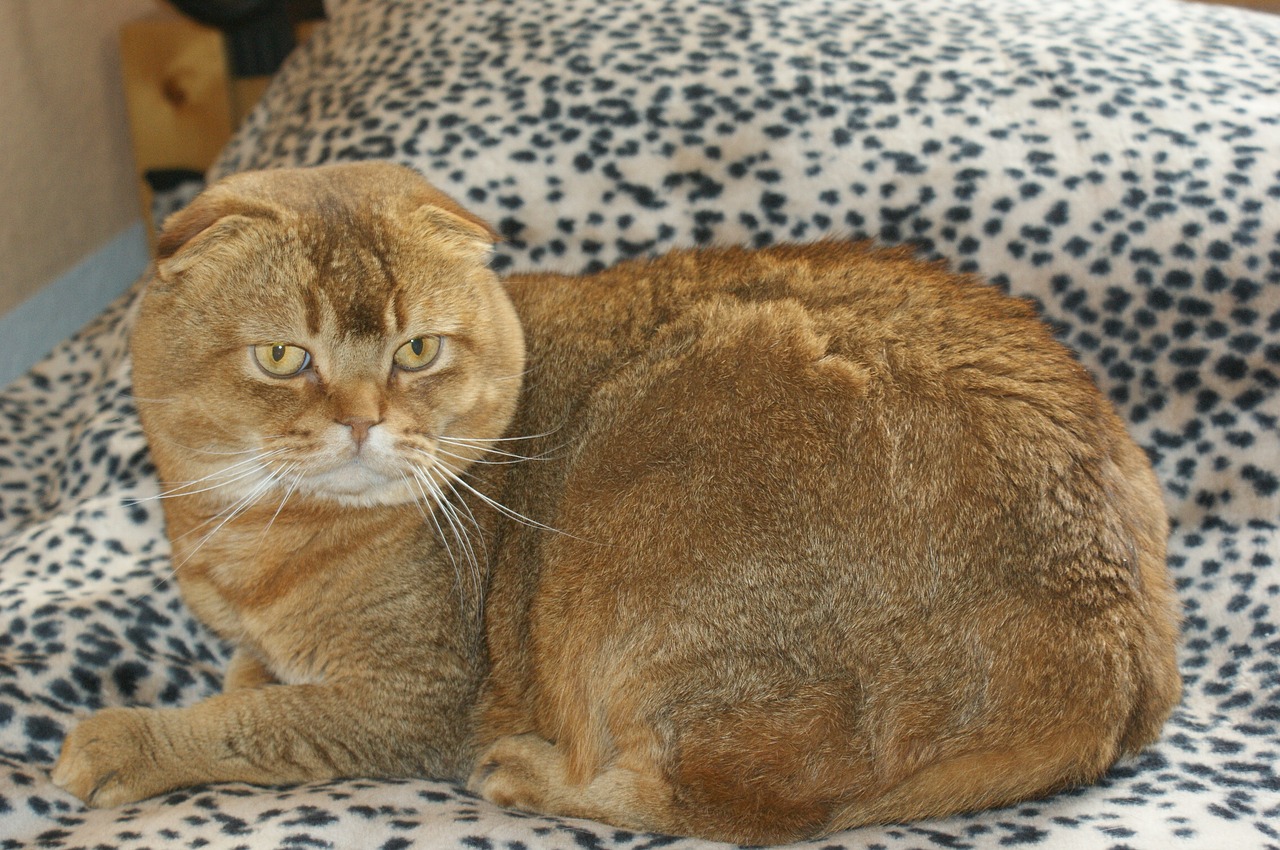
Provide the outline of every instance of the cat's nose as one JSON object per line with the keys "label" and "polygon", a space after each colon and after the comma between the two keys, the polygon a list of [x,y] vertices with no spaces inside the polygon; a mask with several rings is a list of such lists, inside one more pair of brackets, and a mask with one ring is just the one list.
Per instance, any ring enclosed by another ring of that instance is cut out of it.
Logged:
{"label": "cat's nose", "polygon": [[358,451],[362,446],[368,436],[370,429],[380,422],[371,418],[357,417],[348,417],[337,420],[339,423],[350,428],[352,436]]}

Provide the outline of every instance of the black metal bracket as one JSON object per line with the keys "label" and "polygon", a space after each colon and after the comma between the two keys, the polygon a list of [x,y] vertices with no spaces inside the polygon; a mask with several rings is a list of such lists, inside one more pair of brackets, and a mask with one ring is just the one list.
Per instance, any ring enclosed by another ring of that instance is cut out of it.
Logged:
{"label": "black metal bracket", "polygon": [[295,45],[294,23],[298,20],[324,16],[320,2],[291,2],[287,0],[168,0],[180,11],[199,22],[222,29],[224,33],[232,75],[237,78],[267,76],[274,73]]}

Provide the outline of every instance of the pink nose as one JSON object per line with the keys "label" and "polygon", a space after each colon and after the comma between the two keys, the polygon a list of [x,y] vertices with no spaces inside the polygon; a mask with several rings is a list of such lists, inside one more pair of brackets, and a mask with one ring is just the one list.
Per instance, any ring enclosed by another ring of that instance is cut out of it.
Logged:
{"label": "pink nose", "polygon": [[367,439],[370,429],[379,422],[370,418],[364,418],[350,417],[337,420],[340,424],[348,426],[351,429],[352,437],[355,442],[358,450]]}

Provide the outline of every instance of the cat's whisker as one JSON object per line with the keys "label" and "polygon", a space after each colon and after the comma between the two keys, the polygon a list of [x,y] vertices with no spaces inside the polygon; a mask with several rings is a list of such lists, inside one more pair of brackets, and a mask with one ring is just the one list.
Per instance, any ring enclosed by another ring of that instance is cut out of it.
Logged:
{"label": "cat's whisker", "polygon": [[[480,571],[479,561],[464,519],[469,520],[478,535],[483,532],[468,506],[459,498],[457,506],[448,499],[439,483],[433,482],[435,491],[438,495],[438,503],[447,521],[455,532],[455,536],[465,551],[473,576],[478,576]],[[477,536],[482,547],[484,545],[483,536]],[[462,512],[466,513],[465,519]],[[456,498],[456,491],[453,491]]]}
{"label": "cat's whisker", "polygon": [[[159,577],[146,594],[133,598],[134,602],[140,601],[155,592],[162,586],[176,577],[179,571],[223,526],[237,515],[253,505],[281,475],[277,472],[269,472],[266,478],[233,504],[181,535],[171,538],[172,544],[222,519],[217,527],[204,536],[198,544],[178,563],[172,563],[166,574]],[[299,475],[294,481],[285,497],[286,500],[300,479]],[[264,464],[258,471],[268,468]]]}
{"label": "cat's whisker", "polygon": [[[456,504],[445,499],[443,505],[461,524],[463,519],[463,512],[465,512],[465,518],[476,531],[482,548],[484,547],[484,537],[482,527],[466,502],[448,479],[444,478],[441,482],[436,484],[436,488],[443,494],[440,484],[446,486],[456,499]],[[465,532],[465,524],[462,528]]]}
{"label": "cat's whisker", "polygon": [[[476,552],[461,516],[453,505],[441,493],[440,504],[441,512],[452,529],[465,557],[466,565],[470,568],[467,573],[471,580],[470,589],[473,594],[478,593],[480,586],[480,566]],[[463,591],[463,577],[460,570],[455,569],[455,574],[459,584],[459,591]]]}
{"label": "cat's whisker", "polygon": [[[479,559],[466,526],[466,519],[475,528],[482,547],[484,546],[482,531],[478,522],[464,501],[458,498],[458,503],[466,513],[465,521],[459,507],[447,500],[439,482],[433,480],[426,470],[414,469],[414,474],[424,488],[431,493],[431,497],[453,533],[454,538],[465,557],[467,564],[470,568],[471,588],[475,598],[479,600],[483,587],[483,577]],[[461,569],[456,559],[451,555],[455,568],[455,576],[459,584],[460,593],[463,591]],[[457,497],[457,492],[446,481],[444,482]],[[437,522],[437,528],[443,536],[443,531]]]}
{"label": "cat's whisker", "polygon": [[176,577],[176,569],[171,566],[166,573],[158,577],[146,592],[133,597],[129,601],[129,605],[133,605],[139,603],[154,594],[162,587]]}
{"label": "cat's whisker", "polygon": [[512,462],[543,460],[551,457],[554,452],[563,447],[559,446],[537,455],[525,455],[498,448],[465,438],[451,437],[436,434],[435,439],[439,442],[458,448],[465,448],[483,452],[490,454],[512,459]]}
{"label": "cat's whisker", "polygon": [[[444,503],[443,495],[436,484],[424,472],[415,468],[413,472],[418,487],[424,498],[434,503],[443,513]],[[447,535],[436,517],[436,510],[426,512],[437,532],[455,573],[455,579],[461,595],[462,589],[461,567],[449,544]],[[463,541],[459,536],[458,527],[450,525],[456,540],[461,547]]]}
{"label": "cat's whisker", "polygon": [[[488,564],[488,553],[483,530],[467,503],[449,481],[445,479],[443,483],[449,487],[457,502],[457,507],[447,501],[443,503],[449,510],[457,515],[458,523],[462,523],[461,511],[465,511],[466,517],[477,532],[477,538],[483,551],[486,565]],[[473,568],[472,572],[473,590],[478,601],[482,613],[484,600],[484,572],[477,561],[473,553],[471,560]]]}
{"label": "cat's whisker", "polygon": [[524,437],[496,438],[492,439],[480,438],[468,438],[453,436],[433,435],[437,441],[459,448],[464,448],[512,459],[512,462],[546,460],[555,457],[568,443],[564,443],[553,446],[538,454],[528,455],[513,451],[508,448],[497,448],[496,446],[509,440],[529,440],[554,434],[555,430],[543,434]]}
{"label": "cat's whisker", "polygon": [[455,440],[463,440],[473,443],[503,443],[511,441],[523,441],[532,440],[554,435],[561,430],[561,426],[549,430],[534,434],[498,437],[492,438],[465,438],[451,435],[447,438]]}
{"label": "cat's whisker", "polygon": [[[473,463],[487,465],[509,465],[521,463],[535,459],[510,454],[510,459],[496,459],[481,457],[471,458],[451,452],[441,447],[437,447],[436,453],[449,457],[467,464]],[[503,455],[510,453],[500,452],[495,450],[484,450],[488,453]],[[422,454],[431,456],[431,453],[420,450],[415,450]]]}
{"label": "cat's whisker", "polygon": [[515,521],[533,528],[567,536],[577,538],[572,535],[528,517],[489,497],[471,485],[459,474],[443,463],[437,463],[434,468],[438,470],[450,481],[459,485],[501,514]]}
{"label": "cat's whisker", "polygon": [[255,456],[225,466],[199,479],[182,483],[180,486],[187,486],[201,483],[225,474],[231,471],[250,464],[263,461],[283,453],[283,449],[270,450],[272,451],[263,452],[256,450],[251,451]]}
{"label": "cat's whisker", "polygon": [[115,396],[121,398],[126,397],[135,403],[140,402],[146,404],[167,404],[174,403],[179,400],[176,398],[167,398],[163,399],[157,398],[146,398],[133,395],[131,391],[127,390],[123,390]]}
{"label": "cat's whisker", "polygon": [[231,474],[237,476],[244,474],[244,470],[239,468],[252,464],[257,465],[263,465],[259,457],[250,458],[227,467],[223,467],[200,478],[186,481],[165,481],[169,488],[154,496],[144,497],[145,500],[153,500],[179,494],[183,490],[203,484]]}
{"label": "cat's whisker", "polygon": [[[199,479],[181,483],[161,493],[128,501],[125,505],[130,506],[144,502],[193,495],[220,489],[259,473],[269,468],[265,461],[284,452],[284,449],[277,449],[224,467]],[[205,487],[198,486],[224,477],[235,471],[231,477]],[[189,489],[195,487],[199,489]]]}
{"label": "cat's whisker", "polygon": [[[472,525],[478,532],[482,531],[480,524],[461,495],[448,479],[444,478],[441,483],[448,488],[455,497],[461,510],[466,512],[467,517]],[[482,546],[484,541],[482,535],[480,539]]]}
{"label": "cat's whisker", "polygon": [[443,528],[439,525],[436,514],[439,503],[438,489],[433,481],[421,474],[419,470],[414,468],[412,484],[421,496],[421,500],[417,500],[421,513],[435,525],[452,563],[455,559],[444,535]]}
{"label": "cat's whisker", "polygon": [[431,519],[431,514],[424,505],[426,498],[426,494],[422,490],[420,485],[416,481],[412,481],[402,470],[399,474],[402,481],[413,496],[412,502],[424,519]]}
{"label": "cat's whisker", "polygon": [[194,486],[201,482],[188,482],[172,489],[155,495],[124,500],[125,507],[132,507],[147,502],[198,494],[215,490],[228,486],[244,479],[260,473],[268,468],[266,463],[244,471],[225,481],[195,490],[185,490],[185,488]]}
{"label": "cat's whisker", "polygon": [[508,375],[500,376],[496,376],[490,379],[496,381],[505,381],[522,379],[528,375],[535,371],[535,369],[531,367],[520,372]]}
{"label": "cat's whisker", "polygon": [[185,450],[201,454],[205,454],[217,456],[235,456],[251,454],[261,450],[257,448],[252,448],[230,451],[222,451],[186,445],[164,435],[157,435],[158,438],[169,444]]}
{"label": "cat's whisker", "polygon": [[280,473],[276,471],[269,471],[267,476],[252,488],[238,501],[196,528],[198,529],[209,524],[225,514],[224,518],[196,544],[181,562],[172,568],[175,574],[211,539],[224,527],[236,517],[256,504],[259,500],[280,479]]}
{"label": "cat's whisker", "polygon": [[[207,414],[201,420],[202,426],[209,426],[216,429],[234,443],[242,443],[245,439],[243,434],[232,430],[224,421],[226,417],[217,413]],[[261,436],[260,438],[266,440],[274,439],[272,436]]]}
{"label": "cat's whisker", "polygon": [[[280,479],[280,471],[272,470],[269,465],[264,463],[255,470],[256,473],[266,473],[264,478],[253,486],[236,501],[226,506],[220,511],[182,534],[171,538],[175,542],[197,532],[218,521],[230,512],[236,511],[248,507],[268,490]],[[250,476],[251,472],[237,477],[236,481]],[[301,475],[296,479],[300,483]]]}
{"label": "cat's whisker", "polygon": [[[287,487],[279,505],[259,537],[259,541],[263,540],[284,508],[287,501],[300,484],[302,478],[302,474],[293,475]],[[277,478],[284,478],[300,465],[294,462],[283,467],[277,474]]]}

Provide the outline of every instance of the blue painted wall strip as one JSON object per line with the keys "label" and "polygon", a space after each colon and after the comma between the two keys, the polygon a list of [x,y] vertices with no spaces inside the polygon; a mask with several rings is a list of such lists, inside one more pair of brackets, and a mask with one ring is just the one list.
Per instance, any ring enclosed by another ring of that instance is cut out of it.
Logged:
{"label": "blue painted wall strip", "polygon": [[149,260],[147,243],[143,224],[139,221],[99,248],[72,269],[0,318],[0,387],[6,385],[51,351],[53,347],[85,325],[141,276]]}

